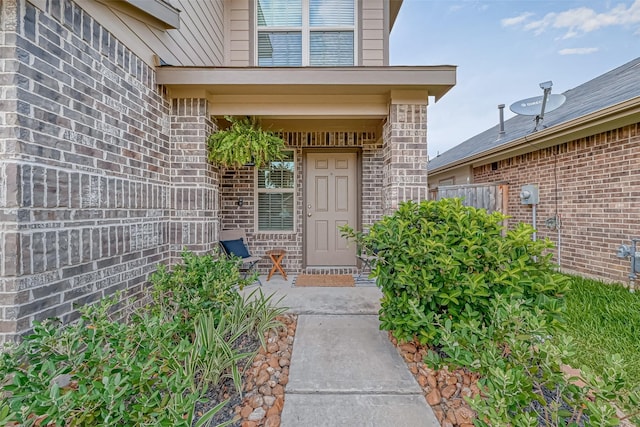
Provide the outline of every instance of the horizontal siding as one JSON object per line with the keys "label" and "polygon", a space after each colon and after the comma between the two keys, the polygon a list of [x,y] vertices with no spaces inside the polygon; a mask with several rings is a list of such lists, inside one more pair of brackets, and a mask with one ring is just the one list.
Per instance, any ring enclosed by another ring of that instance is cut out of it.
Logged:
{"label": "horizontal siding", "polygon": [[180,28],[175,30],[163,30],[152,25],[130,10],[119,7],[117,3],[103,3],[93,0],[79,0],[78,4],[88,13],[148,64],[153,64],[153,56],[156,55],[168,64],[182,66],[221,66],[224,62],[223,36],[224,32],[224,11],[223,0],[175,0],[174,4],[181,11],[180,16],[181,21]]}
{"label": "horizontal siding", "polygon": [[225,65],[232,66],[249,66],[251,62],[250,41],[250,6],[248,0],[226,0],[225,5],[227,9],[226,20],[227,26],[225,34],[225,59]]}
{"label": "horizontal siding", "polygon": [[365,66],[383,66],[384,65],[384,7],[383,0],[362,0],[360,27],[361,40],[360,45],[360,52],[361,64]]}

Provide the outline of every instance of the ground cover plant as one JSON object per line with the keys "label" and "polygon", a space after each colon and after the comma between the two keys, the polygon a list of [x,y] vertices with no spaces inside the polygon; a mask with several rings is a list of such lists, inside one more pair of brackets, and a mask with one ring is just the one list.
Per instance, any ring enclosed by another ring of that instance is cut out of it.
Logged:
{"label": "ground cover plant", "polygon": [[244,284],[235,261],[184,252],[182,263],[170,271],[162,267],[151,277],[153,304],[136,310],[127,322],[116,321],[112,317],[117,297],[81,309],[81,320],[65,327],[54,320],[36,323],[31,334],[0,358],[0,425],[119,426],[125,425],[147,426],[208,426],[227,402],[209,393],[225,380],[230,380],[239,394],[242,388],[240,372],[251,361],[266,330],[278,325],[274,318],[284,310],[273,307],[269,297],[255,293],[243,298],[237,289]]}
{"label": "ground cover plant", "polygon": [[360,247],[376,258],[372,272],[383,292],[380,314],[381,329],[390,330],[399,341],[427,344],[432,348],[425,360],[434,369],[446,364],[454,368],[465,367],[479,374],[482,394],[469,401],[476,413],[475,425],[545,426],[616,425],[619,421],[612,403],[629,410],[638,405],[637,394],[620,392],[626,387],[620,357],[608,357],[604,379],[584,370],[579,383],[564,374],[560,367],[571,361],[574,353],[572,337],[560,334],[565,326],[565,297],[570,290],[569,278],[558,273],[551,262],[550,241],[532,239],[533,227],[522,223],[509,230],[503,228],[504,215],[464,206],[458,198],[437,201],[404,202],[395,213],[374,224],[365,236],[347,227],[342,230],[345,235],[358,241]]}

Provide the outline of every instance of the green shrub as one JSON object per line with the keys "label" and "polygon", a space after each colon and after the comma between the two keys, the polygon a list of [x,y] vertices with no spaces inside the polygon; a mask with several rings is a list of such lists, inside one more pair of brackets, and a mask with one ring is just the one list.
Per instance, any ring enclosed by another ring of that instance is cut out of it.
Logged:
{"label": "green shrub", "polygon": [[170,271],[165,265],[160,265],[157,271],[150,276],[154,305],[153,309],[155,313],[163,315],[170,321],[179,317],[190,326],[192,321],[197,313],[206,312],[212,314],[217,321],[222,313],[222,309],[238,301],[240,297],[238,290],[253,281],[253,277],[243,279],[235,261],[223,257],[199,256],[188,251],[181,253],[183,263],[175,266]]}
{"label": "green shrub", "polygon": [[[241,388],[240,364],[250,363],[257,348],[240,348],[248,342],[258,342],[266,330],[280,325],[274,318],[285,309],[271,307],[271,297],[266,297],[261,293],[242,298],[236,290],[241,283],[236,261],[195,255],[185,252],[183,256],[184,265],[176,266],[171,273],[161,266],[152,279],[155,306],[139,308],[126,324],[116,321],[110,317],[118,298],[104,300],[95,305],[82,307],[80,321],[64,326],[54,320],[34,324],[33,333],[0,356],[0,424],[79,426],[190,426],[197,417],[194,410],[209,388],[215,386],[224,376],[232,378],[239,393]],[[196,421],[195,426],[204,426],[226,403],[220,402]]]}
{"label": "green shrub", "polygon": [[483,393],[469,402],[479,415],[474,422],[476,426],[538,426],[616,425],[619,421],[610,402],[615,401],[622,408],[632,408],[639,402],[636,394],[620,395],[625,386],[619,357],[608,359],[607,380],[600,379],[588,372],[583,372],[581,385],[574,384],[561,370],[561,364],[570,364],[574,353],[571,340],[565,339],[555,344],[550,338],[559,334],[564,325],[564,294],[569,290],[569,279],[555,271],[549,251],[551,243],[545,240],[532,241],[533,227],[521,223],[508,232],[503,227],[504,215],[464,206],[459,199],[444,199],[439,201],[404,202],[396,212],[373,225],[368,234],[357,233],[348,227],[343,228],[343,233],[359,242],[361,248],[376,257],[372,272],[383,292],[380,314],[381,328],[392,332],[401,341],[417,340],[432,347],[425,362],[436,369],[443,364],[469,368],[481,374],[480,386]]}
{"label": "green shrub", "polygon": [[491,302],[497,294],[523,300],[525,304],[542,309],[546,321],[555,325],[562,312],[562,302],[559,296],[567,290],[566,280],[556,272],[545,250],[552,246],[547,240],[531,241],[532,227],[523,223],[505,233],[502,223],[506,216],[496,212],[489,214],[484,210],[463,206],[459,199],[444,199],[440,201],[404,202],[395,213],[374,224],[367,235],[359,236],[347,228],[346,233],[361,240],[361,245],[377,257],[372,273],[383,292],[380,315],[382,329],[391,330],[398,339],[406,341],[416,339],[422,344],[441,345],[442,335],[437,316],[451,321],[454,326],[462,322],[485,325],[491,309]]}

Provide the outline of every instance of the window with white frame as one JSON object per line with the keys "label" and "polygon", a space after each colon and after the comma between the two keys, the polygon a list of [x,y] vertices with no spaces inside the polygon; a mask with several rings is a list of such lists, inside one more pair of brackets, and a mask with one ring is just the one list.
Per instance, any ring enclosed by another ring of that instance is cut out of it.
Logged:
{"label": "window with white frame", "polygon": [[293,151],[286,151],[282,160],[269,162],[258,170],[257,183],[257,222],[259,231],[294,231],[295,164]]}
{"label": "window with white frame", "polygon": [[257,0],[257,66],[354,66],[356,46],[355,41],[355,0]]}

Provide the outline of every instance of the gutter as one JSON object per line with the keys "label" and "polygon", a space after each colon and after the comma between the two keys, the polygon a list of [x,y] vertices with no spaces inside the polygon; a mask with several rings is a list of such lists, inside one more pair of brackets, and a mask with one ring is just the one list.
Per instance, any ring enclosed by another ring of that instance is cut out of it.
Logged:
{"label": "gutter", "polygon": [[[587,131],[612,122],[621,121],[614,128],[623,126],[640,121],[640,96],[623,102],[545,129],[524,136],[510,142],[459,160],[434,169],[429,169],[429,173],[433,174],[446,172],[455,168],[476,163],[485,164],[495,160],[496,155],[505,155],[524,148],[528,145],[530,149],[523,152],[531,152],[557,144],[560,139],[565,142],[591,135]],[[633,120],[623,120],[629,117]],[[604,130],[611,130],[611,126]],[[568,139],[571,135],[575,135]]]}

